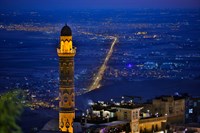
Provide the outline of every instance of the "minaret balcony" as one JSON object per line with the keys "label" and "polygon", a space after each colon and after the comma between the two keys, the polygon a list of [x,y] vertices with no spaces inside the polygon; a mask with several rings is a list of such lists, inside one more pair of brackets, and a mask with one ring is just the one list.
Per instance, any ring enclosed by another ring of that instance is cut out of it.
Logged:
{"label": "minaret balcony", "polygon": [[71,57],[75,56],[76,52],[76,47],[73,47],[73,49],[69,51],[61,51],[61,49],[57,48],[57,53],[59,57]]}

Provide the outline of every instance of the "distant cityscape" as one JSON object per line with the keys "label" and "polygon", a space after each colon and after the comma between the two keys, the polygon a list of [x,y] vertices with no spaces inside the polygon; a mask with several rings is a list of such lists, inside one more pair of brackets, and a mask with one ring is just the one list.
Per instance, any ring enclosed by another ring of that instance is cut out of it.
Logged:
{"label": "distant cityscape", "polygon": [[[140,105],[144,108],[138,115],[145,119],[144,115],[152,116],[156,113],[154,102],[150,104],[145,104],[149,99],[156,100],[155,96],[162,96],[159,98],[167,102],[171,97],[176,105],[176,98],[178,97],[184,101],[180,103],[180,108],[183,107],[181,124],[186,121],[193,122],[192,119],[186,119],[187,115],[191,115],[191,108],[199,109],[199,101],[194,98],[199,98],[200,72],[200,20],[199,16],[200,10],[196,9],[190,10],[191,9],[157,10],[146,9],[144,10],[118,10],[112,11],[108,10],[102,11],[98,10],[92,11],[88,10],[78,11],[71,10],[59,13],[51,11],[29,11],[25,12],[13,11],[5,11],[0,14],[0,58],[1,62],[0,71],[0,93],[15,89],[23,89],[27,98],[23,101],[24,105],[32,110],[45,109],[51,109],[58,111],[58,90],[59,86],[58,57],[55,50],[59,44],[59,35],[61,27],[66,23],[73,29],[73,44],[78,47],[75,59],[75,69],[74,73],[76,97],[84,97],[86,99],[92,99],[92,94],[99,95],[103,100],[99,102],[95,99],[92,105],[83,105],[95,109],[94,105],[98,105],[106,110],[111,110],[116,109],[116,105],[126,104],[137,105],[132,101],[121,102],[121,97],[119,102],[114,103],[113,99],[118,96],[123,97],[126,93],[133,92],[129,95],[138,95],[136,86],[142,86],[139,88],[145,88],[145,92],[141,92],[139,97],[145,98]],[[154,82],[163,83],[159,81],[167,81],[167,84],[173,84],[173,88],[162,89],[166,86],[152,90],[148,90],[149,86],[143,83],[148,82]],[[104,66],[105,72],[98,74],[102,77],[96,77],[106,59],[107,55],[114,41],[116,41],[109,59]],[[123,92],[110,93],[109,98],[97,91],[105,91],[105,87],[107,89],[117,88]],[[86,93],[93,83],[97,89],[93,92]],[[199,111],[194,117],[198,118],[193,121],[199,124]],[[115,110],[114,112],[116,120],[122,120],[122,118],[118,119],[119,113]],[[187,93],[189,95],[180,95],[172,96],[171,92],[183,94]],[[76,106],[76,110],[83,109],[79,102]],[[198,106],[190,108],[187,102],[192,106],[195,101]],[[184,82],[188,86],[179,85],[179,82]],[[162,114],[163,120],[167,121],[165,114]],[[101,118],[100,111],[97,109],[97,115]],[[147,110],[154,111],[151,115]],[[119,84],[123,83],[122,89]],[[126,88],[131,88],[128,92]],[[109,103],[104,103],[109,99]],[[145,130],[142,126],[140,130]],[[147,129],[151,130],[152,126]],[[159,129],[163,129],[160,125]],[[97,86],[95,82],[99,83]],[[147,94],[148,91],[152,93]],[[150,106],[152,107],[146,110]],[[99,80],[94,80],[100,78]]]}

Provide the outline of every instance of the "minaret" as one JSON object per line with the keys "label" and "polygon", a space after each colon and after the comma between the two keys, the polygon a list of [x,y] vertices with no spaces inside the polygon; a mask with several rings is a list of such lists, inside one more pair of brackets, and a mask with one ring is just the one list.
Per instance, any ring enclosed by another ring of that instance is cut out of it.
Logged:
{"label": "minaret", "polygon": [[69,26],[65,25],[62,29],[61,31],[60,40],[60,48],[57,49],[57,51],[59,58],[59,66],[60,78],[59,83],[60,81],[59,94],[59,130],[66,133],[73,133],[73,121],[75,117],[75,102],[74,83],[74,57],[76,53],[76,49],[72,44],[72,34],[71,30]]}

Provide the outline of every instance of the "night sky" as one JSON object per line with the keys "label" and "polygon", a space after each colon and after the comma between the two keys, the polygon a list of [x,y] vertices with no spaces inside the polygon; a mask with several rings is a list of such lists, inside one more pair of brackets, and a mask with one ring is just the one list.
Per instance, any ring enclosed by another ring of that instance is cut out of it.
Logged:
{"label": "night sky", "polygon": [[115,8],[113,9],[120,8],[200,8],[200,0],[0,0],[0,8],[3,9],[42,9],[46,10],[65,9],[82,9],[93,8],[97,9],[108,8]]}

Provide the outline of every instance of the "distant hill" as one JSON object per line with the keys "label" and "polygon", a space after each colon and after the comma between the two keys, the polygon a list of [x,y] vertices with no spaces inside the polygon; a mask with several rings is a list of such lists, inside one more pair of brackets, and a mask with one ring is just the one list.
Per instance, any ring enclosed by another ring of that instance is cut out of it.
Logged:
{"label": "distant hill", "polygon": [[191,95],[200,95],[200,80],[170,80],[166,79],[168,80],[161,80],[131,81],[132,82],[126,81],[120,82],[116,82],[111,85],[104,86],[98,89],[85,94],[76,98],[76,101],[77,107],[85,108],[88,101],[89,100],[95,100],[93,101],[102,100],[109,100],[112,98],[119,98],[123,95],[127,95],[140,96],[145,100],[152,98],[156,96],[165,95],[172,95],[176,92],[183,93],[187,93]]}

